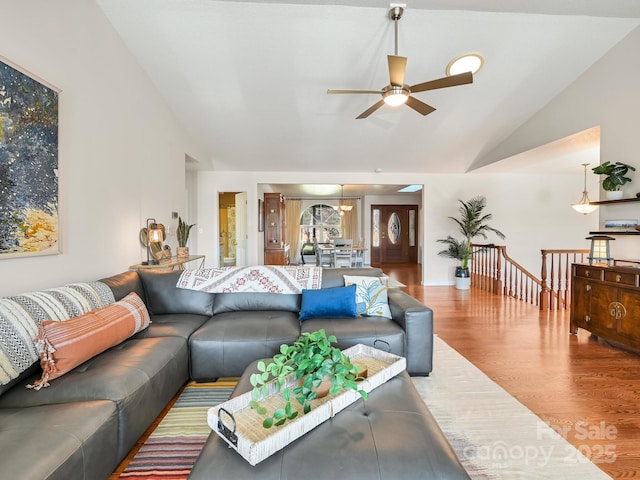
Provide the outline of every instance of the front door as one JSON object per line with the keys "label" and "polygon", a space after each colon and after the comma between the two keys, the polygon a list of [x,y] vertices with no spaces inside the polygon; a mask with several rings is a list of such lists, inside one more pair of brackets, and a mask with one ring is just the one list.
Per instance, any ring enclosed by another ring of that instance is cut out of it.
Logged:
{"label": "front door", "polygon": [[371,264],[417,263],[418,255],[418,205],[371,205]]}

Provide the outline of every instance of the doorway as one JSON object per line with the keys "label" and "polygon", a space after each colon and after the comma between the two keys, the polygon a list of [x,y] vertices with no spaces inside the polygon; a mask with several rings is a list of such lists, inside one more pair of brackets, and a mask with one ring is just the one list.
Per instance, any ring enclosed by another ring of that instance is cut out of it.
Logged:
{"label": "doorway", "polygon": [[247,196],[246,192],[219,192],[219,223],[218,227],[219,235],[219,266],[245,266],[247,262]]}
{"label": "doorway", "polygon": [[371,264],[381,264],[417,263],[418,259],[418,205],[371,205]]}

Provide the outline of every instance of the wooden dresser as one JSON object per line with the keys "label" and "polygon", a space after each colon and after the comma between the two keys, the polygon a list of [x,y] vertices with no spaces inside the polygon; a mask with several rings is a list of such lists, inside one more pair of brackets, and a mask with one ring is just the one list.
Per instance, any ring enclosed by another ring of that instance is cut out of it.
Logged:
{"label": "wooden dresser", "polygon": [[640,351],[640,268],[597,265],[572,264],[572,275],[571,333],[576,334],[579,327],[589,331],[593,334],[604,339],[613,341]]}

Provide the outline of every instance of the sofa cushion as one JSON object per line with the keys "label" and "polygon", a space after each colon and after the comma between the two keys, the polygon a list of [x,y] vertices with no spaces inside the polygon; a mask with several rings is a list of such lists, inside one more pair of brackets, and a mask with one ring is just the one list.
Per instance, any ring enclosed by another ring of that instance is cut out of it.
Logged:
{"label": "sofa cushion", "polygon": [[118,433],[117,411],[114,402],[107,400],[95,401],[0,409],[0,450],[5,460],[2,464],[2,478],[11,479],[40,479],[55,480],[108,478],[118,463],[116,452]]}
{"label": "sofa cushion", "polygon": [[383,271],[379,268],[367,267],[361,268],[322,268],[322,287],[325,288],[344,286],[344,275],[365,276],[380,277],[384,275]]}
{"label": "sofa cushion", "polygon": [[138,271],[144,288],[147,307],[151,315],[185,313],[209,316],[213,316],[213,302],[215,297],[214,293],[179,288],[175,287],[182,271]]}
{"label": "sofa cushion", "polygon": [[94,400],[110,400],[116,404],[118,415],[118,440],[116,454],[118,461],[122,460],[149,426],[188,378],[188,347],[185,339],[177,337],[165,337],[163,338],[129,339],[94,357],[53,382],[50,387],[36,392],[17,385],[0,398],[0,408],[26,407]]}
{"label": "sofa cushion", "polygon": [[107,349],[120,343],[149,325],[149,315],[143,302],[137,294],[131,293],[123,299],[113,304],[98,310],[62,322],[52,320],[48,320],[41,323],[36,344],[41,356],[42,377],[32,385],[35,390],[49,386],[48,382],[65,374],[82,363]]}
{"label": "sofa cushion", "polygon": [[336,346],[342,350],[358,344],[362,344],[370,346],[402,356],[406,356],[405,343],[405,332],[395,321],[382,317],[359,317],[355,318],[341,318],[337,319],[325,318],[310,319],[301,323],[301,333],[316,331],[320,329],[325,329],[327,335],[335,335],[338,340]]}
{"label": "sofa cushion", "polygon": [[130,270],[125,272],[102,279],[100,281],[108,286],[111,290],[116,300],[120,300],[130,293],[135,291],[145,302],[144,289],[140,277],[137,271],[134,270]]}
{"label": "sofa cushion", "polygon": [[356,307],[358,316],[383,316],[387,318],[391,318],[391,314],[388,303],[387,293],[388,287],[384,285],[379,278],[367,276],[358,276],[344,275],[345,285],[356,285]]}
{"label": "sofa cushion", "polygon": [[208,381],[221,377],[239,376],[250,362],[259,358],[268,358],[278,353],[282,343],[290,344],[299,338],[300,324],[295,311],[258,311],[230,312],[218,314],[209,320],[190,337],[189,341],[191,360],[190,365],[192,378],[198,381]]}
{"label": "sofa cushion", "polygon": [[300,294],[285,294],[263,293],[231,292],[233,293],[217,293],[215,297],[213,310],[214,314],[236,311],[243,311],[278,310],[294,312],[299,312],[300,308]]}
{"label": "sofa cushion", "polygon": [[298,320],[303,321],[313,318],[341,318],[356,317],[356,285],[351,285],[347,287],[324,288],[315,290],[303,289],[302,294],[301,307]]}
{"label": "sofa cushion", "polygon": [[133,338],[177,337],[181,337],[187,341],[191,334],[205,323],[211,317],[202,315],[190,314],[166,314],[164,315],[152,315],[149,327],[137,333]]}

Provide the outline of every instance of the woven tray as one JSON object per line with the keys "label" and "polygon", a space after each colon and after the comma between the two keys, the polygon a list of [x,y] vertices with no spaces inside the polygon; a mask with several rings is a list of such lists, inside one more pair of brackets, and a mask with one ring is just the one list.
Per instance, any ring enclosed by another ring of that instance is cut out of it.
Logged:
{"label": "woven tray", "polygon": [[[312,410],[305,416],[298,402],[292,400],[291,405],[300,412],[298,417],[278,427],[274,426],[268,429],[262,426],[263,417],[248,405],[252,398],[250,391],[208,410],[208,425],[249,463],[255,465],[335,415],[361,397],[356,391],[348,390],[335,395],[331,395],[311,401]],[[343,351],[350,359],[352,363],[364,364],[368,370],[368,377],[359,383],[359,389],[369,392],[404,370],[407,366],[405,358],[364,345],[358,344]],[[284,402],[280,393],[275,391],[275,384],[271,383],[269,387],[270,394],[259,403],[272,411],[271,403],[282,406]],[[284,386],[292,386],[295,382],[294,375],[289,375]]]}

